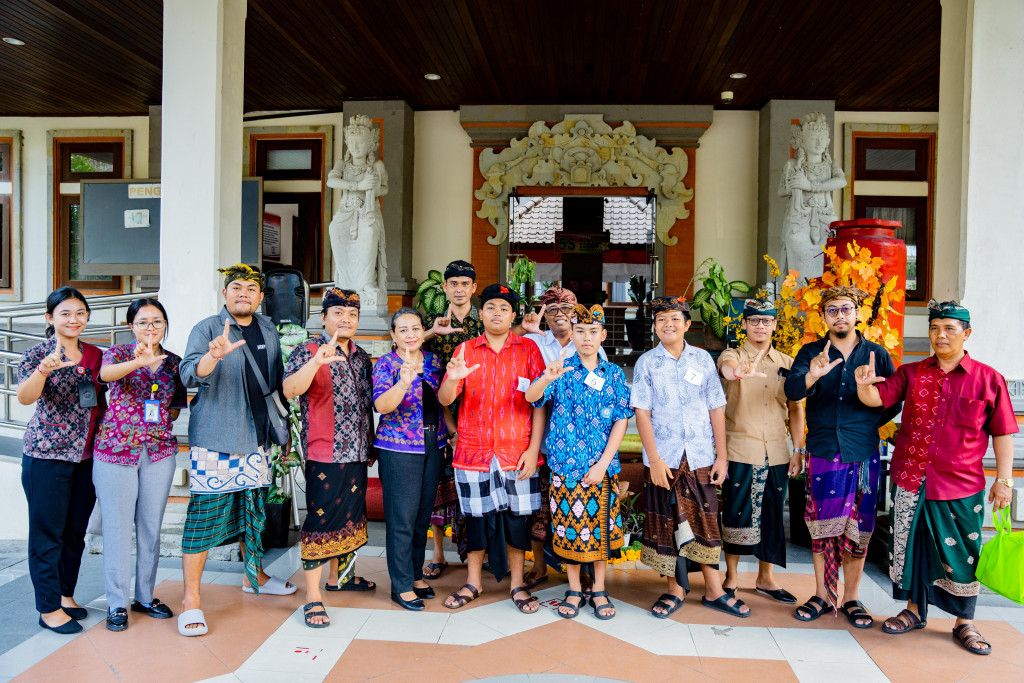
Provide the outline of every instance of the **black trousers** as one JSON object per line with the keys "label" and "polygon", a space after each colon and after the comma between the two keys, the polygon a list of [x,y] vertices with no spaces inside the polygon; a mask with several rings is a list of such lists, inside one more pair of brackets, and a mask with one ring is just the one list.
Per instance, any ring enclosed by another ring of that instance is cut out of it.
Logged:
{"label": "black trousers", "polygon": [[425,435],[425,453],[405,453],[381,449],[378,456],[378,469],[383,491],[383,499],[386,527],[386,553],[392,593],[412,592],[414,582],[422,579],[428,529],[443,465],[442,454],[436,445],[436,432],[428,431]]}
{"label": "black trousers", "polygon": [[37,610],[41,613],[49,613],[61,609],[61,597],[74,595],[84,550],[86,529],[96,498],[92,478],[93,462],[91,458],[79,463],[37,458],[23,455],[22,482],[28,503],[29,525],[28,554],[30,575],[34,589]]}

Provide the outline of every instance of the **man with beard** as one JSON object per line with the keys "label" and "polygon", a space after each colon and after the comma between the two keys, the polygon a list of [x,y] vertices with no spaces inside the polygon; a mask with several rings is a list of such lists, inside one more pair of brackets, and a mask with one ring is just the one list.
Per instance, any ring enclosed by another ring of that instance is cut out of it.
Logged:
{"label": "man with beard", "polygon": [[893,486],[891,491],[890,568],[894,599],[907,601],[907,608],[883,623],[882,631],[899,635],[926,626],[929,603],[956,617],[953,636],[968,652],[987,656],[993,650],[972,622],[980,586],[975,574],[981,550],[986,480],[983,461],[991,438],[996,460],[996,478],[987,498],[996,511],[1010,505],[1012,495],[1013,434],[1019,432],[1005,379],[996,370],[971,358],[963,346],[971,334],[969,311],[954,301],[929,302],[929,336],[934,355],[922,361],[902,365],[893,376],[883,380],[875,371],[875,356],[856,371],[859,399],[868,406],[888,406],[907,400],[891,466]]}
{"label": "man with beard", "polygon": [[[875,353],[880,377],[889,377],[895,370],[890,354],[879,345],[864,339],[856,327],[860,308],[867,294],[858,288],[837,286],[821,292],[821,308],[829,333],[825,338],[805,345],[799,351],[785,383],[785,394],[790,401],[807,400],[806,481],[807,504],[805,517],[811,536],[817,593],[793,612],[800,621],[814,621],[831,605],[833,611],[840,609],[855,628],[871,628],[874,620],[857,598],[869,542],[875,525],[880,466],[878,428],[899,411],[899,404],[885,414],[858,401],[854,371]],[[840,608],[838,602],[838,578],[840,564],[843,568],[844,602]]]}
{"label": "man with beard", "polygon": [[264,574],[261,564],[263,551],[261,535],[265,523],[264,488],[270,485],[267,454],[271,445],[270,420],[261,383],[280,393],[283,369],[278,333],[270,318],[255,313],[263,299],[263,274],[243,263],[223,269],[225,306],[220,313],[200,321],[191,331],[179,371],[185,387],[200,389],[190,405],[189,442],[191,447],[190,496],[182,540],[184,592],[183,611],[178,620],[179,633],[188,636],[204,635],[209,629],[200,607],[200,580],[209,549],[239,540],[245,567],[245,592],[284,595],[296,592],[293,584]]}
{"label": "man with beard", "polygon": [[536,473],[545,415],[543,408],[534,408],[525,400],[525,392],[546,367],[535,344],[509,331],[520,297],[509,287],[497,284],[486,287],[480,298],[484,334],[461,345],[447,367],[447,373],[438,392],[438,402],[446,407],[462,396],[458,420],[459,437],[454,458],[455,478],[461,508],[466,517],[468,551],[468,582],[444,602],[447,608],[458,609],[480,595],[484,550],[488,553],[489,568],[499,582],[510,572],[512,577],[511,599],[522,613],[536,613],[540,604],[523,585],[525,551],[530,549],[530,519],[540,506],[539,482]]}

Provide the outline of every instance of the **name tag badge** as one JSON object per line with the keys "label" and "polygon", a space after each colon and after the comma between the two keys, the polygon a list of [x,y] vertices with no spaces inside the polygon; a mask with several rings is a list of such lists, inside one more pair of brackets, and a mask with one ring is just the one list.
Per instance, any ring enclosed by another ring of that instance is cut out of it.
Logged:
{"label": "name tag badge", "polygon": [[144,402],[144,422],[152,424],[158,423],[160,420],[160,404],[158,400],[151,399]]}
{"label": "name tag badge", "polygon": [[703,380],[703,374],[699,372],[693,368],[689,368],[686,372],[684,376],[685,381],[691,384],[699,386]]}
{"label": "name tag badge", "polygon": [[593,371],[590,371],[584,381],[586,385],[595,390],[600,391],[603,387],[605,383],[605,379],[596,375]]}
{"label": "name tag badge", "polygon": [[531,384],[530,380],[524,377],[518,377],[517,390],[521,392],[526,392]]}

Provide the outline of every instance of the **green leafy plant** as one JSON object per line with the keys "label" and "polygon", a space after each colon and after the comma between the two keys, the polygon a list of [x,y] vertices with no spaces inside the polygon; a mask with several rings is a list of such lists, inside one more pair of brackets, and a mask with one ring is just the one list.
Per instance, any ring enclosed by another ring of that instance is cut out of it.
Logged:
{"label": "green leafy plant", "polygon": [[621,500],[621,513],[623,521],[623,533],[631,535],[634,539],[642,533],[645,516],[644,512],[637,509],[637,505],[639,498],[639,493],[632,493],[627,490],[623,494]]}
{"label": "green leafy plant", "polygon": [[693,296],[691,307],[699,311],[702,319],[716,338],[724,339],[727,332],[727,319],[730,315],[732,306],[732,293],[749,294],[752,289],[751,285],[741,280],[730,281],[724,276],[724,267],[713,258],[707,258],[701,265],[691,281],[699,279],[703,287]]}
{"label": "green leafy plant", "polygon": [[647,278],[643,276],[631,275],[629,281],[628,295],[630,299],[637,307],[637,313],[636,318],[642,320],[647,320],[650,312],[650,307],[653,297],[653,290],[647,287]]}
{"label": "green leafy plant", "polygon": [[[292,498],[290,469],[304,465],[298,449],[300,438],[300,414],[298,398],[294,398],[288,401],[289,411],[288,419],[291,438],[288,447],[288,453],[284,453],[284,447],[277,445],[272,446],[268,460],[271,476],[271,482],[266,501],[270,503],[284,503]],[[287,359],[297,346],[308,340],[308,332],[300,325],[280,325],[278,329],[283,359]]]}
{"label": "green leafy plant", "polygon": [[448,304],[447,298],[443,288],[444,281],[442,272],[435,270],[430,270],[427,277],[418,287],[416,293],[418,304],[425,314],[440,314],[444,312]]}
{"label": "green leafy plant", "polygon": [[533,295],[533,289],[535,266],[535,262],[527,257],[519,254],[508,269],[507,276],[508,285],[522,295],[526,308],[529,309],[532,305],[535,299]]}

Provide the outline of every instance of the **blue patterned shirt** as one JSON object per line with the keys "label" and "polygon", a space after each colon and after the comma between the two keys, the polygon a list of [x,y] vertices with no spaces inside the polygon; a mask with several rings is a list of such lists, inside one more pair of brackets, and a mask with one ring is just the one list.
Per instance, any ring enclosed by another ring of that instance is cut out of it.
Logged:
{"label": "blue patterned shirt", "polygon": [[[600,360],[594,374],[605,380],[601,390],[596,390],[584,383],[590,370],[583,366],[578,356],[574,353],[564,361],[564,367],[573,368],[554,382],[549,383],[542,398],[533,405],[539,407],[549,400],[553,401],[548,433],[545,440],[547,450],[546,462],[553,472],[567,479],[578,480],[600,459],[607,444],[612,427],[616,421],[629,418],[634,414],[629,405],[629,389],[622,369],[606,360]],[[607,470],[609,476],[617,474],[622,470],[616,453]]]}
{"label": "blue patterned shirt", "polygon": [[[690,470],[713,466],[715,459],[715,447],[709,411],[726,406],[726,398],[714,363],[709,353],[687,343],[677,360],[660,344],[639,358],[635,366],[630,402],[633,408],[650,411],[658,455],[672,470],[679,467],[685,453]],[[645,465],[649,467],[648,453],[644,448],[643,457]]]}

